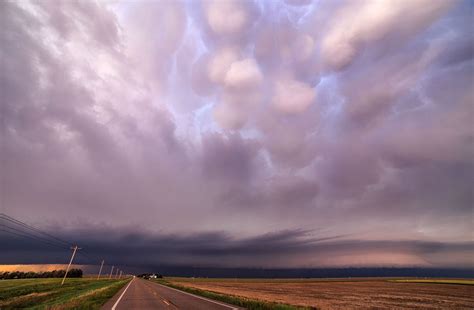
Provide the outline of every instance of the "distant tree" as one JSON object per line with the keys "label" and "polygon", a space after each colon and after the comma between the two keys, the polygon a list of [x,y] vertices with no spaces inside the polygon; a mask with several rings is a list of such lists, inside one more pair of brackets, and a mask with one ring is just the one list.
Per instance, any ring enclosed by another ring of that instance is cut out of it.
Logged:
{"label": "distant tree", "polygon": [[81,278],[83,274],[82,270],[80,269],[71,269],[68,274],[68,277],[73,278]]}
{"label": "distant tree", "polygon": [[50,276],[48,276],[46,277],[59,278],[64,277],[65,273],[65,270],[54,270],[52,271]]}
{"label": "distant tree", "polygon": [[[65,274],[65,270],[52,270],[54,271],[38,272],[31,272],[33,271],[25,272],[18,271],[8,272],[0,272],[0,279],[12,279],[35,278],[62,278]],[[73,278],[81,278],[83,275],[83,271],[80,269],[71,269],[68,273],[68,277]]]}

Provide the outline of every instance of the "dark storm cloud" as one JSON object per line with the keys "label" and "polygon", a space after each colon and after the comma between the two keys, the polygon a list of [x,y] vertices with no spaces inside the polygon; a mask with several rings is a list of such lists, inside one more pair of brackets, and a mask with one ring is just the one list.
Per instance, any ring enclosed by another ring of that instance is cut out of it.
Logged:
{"label": "dark storm cloud", "polygon": [[[188,235],[151,234],[143,232],[135,232],[123,233],[124,230],[94,229],[79,231],[72,231],[60,236],[64,238],[75,238],[75,242],[83,246],[77,261],[78,264],[96,264],[101,258],[105,258],[109,264],[142,268],[155,268],[166,265],[204,267],[243,267],[250,268],[271,267],[276,268],[300,266],[309,259],[320,262],[313,265],[317,267],[326,267],[332,264],[327,258],[332,256],[334,260],[332,265],[341,267],[354,266],[386,265],[399,266],[405,265],[427,267],[439,266],[446,267],[472,267],[472,261],[474,246],[473,242],[435,242],[415,240],[403,241],[395,240],[391,241],[344,239],[348,236],[320,236],[310,231],[283,231],[247,238],[234,238],[222,232]],[[5,251],[1,256],[3,262],[28,263],[37,263],[56,262],[61,255],[67,258],[68,248],[62,250],[52,247],[47,251],[48,245],[25,242],[19,237],[14,240],[0,234]],[[390,252],[400,261],[390,261],[389,256],[383,256],[386,252]],[[459,264],[455,266],[450,264],[449,256],[457,258]],[[39,257],[31,254],[39,251],[49,253]],[[7,253],[20,253],[13,256]],[[378,257],[373,260],[371,256]]]}
{"label": "dark storm cloud", "polygon": [[[110,243],[164,247],[167,253],[149,257],[154,260],[218,264],[225,255],[228,265],[277,265],[308,266],[330,264],[329,248],[343,261],[352,255],[357,262],[364,250],[372,253],[370,263],[388,262],[386,255],[392,248],[406,264],[421,264],[424,258],[442,266],[465,260],[460,255],[444,260],[446,252],[462,250],[451,245],[472,241],[473,131],[473,71],[472,4],[468,1],[421,0],[417,1],[227,1],[127,3],[58,2],[10,1],[1,2],[1,139],[2,211],[41,227],[62,225],[72,230],[70,237],[117,250],[113,245],[75,229],[84,224],[110,227],[147,227],[150,231],[130,234],[120,233]],[[300,240],[316,226],[334,236],[351,236],[351,241],[329,240],[309,244]],[[441,258],[428,255],[427,245],[438,247]],[[287,256],[284,249],[294,249],[296,254]]]}

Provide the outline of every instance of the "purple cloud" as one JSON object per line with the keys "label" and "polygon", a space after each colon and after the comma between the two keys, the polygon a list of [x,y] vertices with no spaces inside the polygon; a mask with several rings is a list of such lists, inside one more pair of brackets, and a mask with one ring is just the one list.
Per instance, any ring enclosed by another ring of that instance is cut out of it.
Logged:
{"label": "purple cloud", "polygon": [[[187,243],[183,254],[176,249],[169,262],[184,254],[183,264],[197,258],[201,264],[227,259],[227,266],[249,266],[253,258],[260,265],[276,266],[283,263],[258,251],[267,243],[275,257],[292,248],[297,255],[284,257],[290,266],[330,266],[329,256],[319,252],[328,250],[340,266],[347,263],[342,257],[360,258],[365,250],[370,257],[366,264],[389,264],[387,253],[396,251],[402,265],[423,264],[454,266],[472,254],[472,246],[451,246],[472,242],[473,129],[473,47],[471,3],[446,1],[228,1],[128,3],[58,2],[2,2],[1,130],[1,211],[50,230],[60,223],[81,241],[100,245],[124,242],[121,238],[103,241],[83,236],[80,225],[105,225],[107,232],[123,228],[133,234],[136,226],[149,228],[136,238],[145,244]],[[315,228],[339,239],[310,245],[298,239]],[[187,234],[196,234],[217,245],[197,254],[194,244],[203,245]],[[298,232],[275,243],[261,237],[283,232]],[[430,256],[431,248],[444,253]],[[449,258],[448,251],[459,251]]]}

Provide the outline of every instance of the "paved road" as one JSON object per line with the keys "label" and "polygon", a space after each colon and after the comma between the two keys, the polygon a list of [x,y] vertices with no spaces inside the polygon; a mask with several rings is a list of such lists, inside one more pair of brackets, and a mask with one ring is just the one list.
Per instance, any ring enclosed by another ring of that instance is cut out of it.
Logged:
{"label": "paved road", "polygon": [[138,309],[142,310],[151,309],[182,309],[205,310],[224,310],[239,309],[238,307],[211,300],[184,292],[167,287],[151,281],[138,278],[134,278],[110,300],[104,305],[102,309],[111,310]]}

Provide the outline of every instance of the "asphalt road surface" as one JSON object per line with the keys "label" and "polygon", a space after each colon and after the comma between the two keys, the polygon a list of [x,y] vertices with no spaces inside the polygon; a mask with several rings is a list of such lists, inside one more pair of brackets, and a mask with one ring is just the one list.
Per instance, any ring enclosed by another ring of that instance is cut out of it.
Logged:
{"label": "asphalt road surface", "polygon": [[210,310],[224,310],[239,309],[238,307],[227,304],[173,289],[151,281],[138,278],[134,278],[101,308],[103,309],[110,310],[138,309],[142,310],[151,309],[177,309]]}

